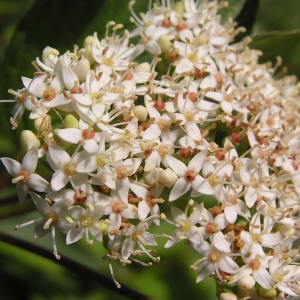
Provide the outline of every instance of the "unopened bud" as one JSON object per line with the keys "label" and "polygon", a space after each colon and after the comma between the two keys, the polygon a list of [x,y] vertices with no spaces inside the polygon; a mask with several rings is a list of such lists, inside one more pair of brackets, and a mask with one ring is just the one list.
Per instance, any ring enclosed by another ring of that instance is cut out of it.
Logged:
{"label": "unopened bud", "polygon": [[86,76],[87,74],[90,70],[90,63],[88,59],[86,58],[84,58],[79,61],[78,62],[74,68],[73,71],[78,78],[78,79],[80,82],[84,82],[86,80]]}
{"label": "unopened bud", "polygon": [[275,228],[277,232],[278,230],[280,234],[286,237],[289,236],[291,236],[295,234],[295,229],[292,227],[286,226],[288,225],[281,224],[277,224]]}
{"label": "unopened bud", "polygon": [[248,291],[251,290],[254,286],[255,285],[255,281],[251,275],[246,275],[237,281],[237,285],[244,291]]}
{"label": "unopened bud", "polygon": [[173,9],[177,14],[182,15],[183,15],[183,14],[185,10],[183,2],[179,1],[181,2],[175,2],[173,6]]}
{"label": "unopened bud", "polygon": [[160,36],[157,41],[158,44],[160,48],[162,53],[167,53],[170,49],[171,48],[171,44],[169,36],[165,34],[165,35]]}
{"label": "unopened bud", "polygon": [[150,72],[151,68],[150,64],[147,62],[145,62],[140,64],[134,68],[134,71],[139,72]]}
{"label": "unopened bud", "polygon": [[28,151],[31,147],[35,146],[39,148],[40,146],[40,142],[39,140],[32,131],[28,130],[25,130],[21,132],[20,141],[21,148],[26,151]]}
{"label": "unopened bud", "polygon": [[53,68],[53,67],[58,59],[59,53],[59,51],[51,47],[47,46],[48,47],[45,47],[42,53],[42,59],[43,63],[49,67]]}
{"label": "unopened bud", "polygon": [[64,118],[64,128],[77,128],[78,130],[79,126],[79,122],[78,121],[73,115],[69,114]]}
{"label": "unopened bud", "polygon": [[178,178],[176,174],[169,168],[167,168],[159,173],[159,182],[163,185],[169,188],[175,183]]}
{"label": "unopened bud", "polygon": [[141,105],[139,105],[134,107],[133,112],[135,116],[138,120],[140,122],[146,122],[148,114],[147,108]]}
{"label": "unopened bud", "polygon": [[259,287],[259,292],[258,292],[260,297],[262,297],[264,299],[275,299],[276,295],[277,294],[275,289],[273,288],[272,288],[268,290],[263,288],[264,287]]}
{"label": "unopened bud", "polygon": [[43,117],[40,117],[34,120],[34,125],[37,131],[39,132],[48,131],[49,125],[51,125],[51,117],[48,115],[47,115]]}
{"label": "unopened bud", "polygon": [[235,296],[233,293],[221,293],[219,299],[220,300],[237,300],[236,294]]}
{"label": "unopened bud", "polygon": [[94,58],[92,54],[91,44],[94,43],[95,46],[96,44],[96,42],[93,36],[87,36],[84,41],[83,46],[84,47],[86,51],[84,55],[86,59],[87,58],[89,60],[90,64],[94,64],[95,62]]}
{"label": "unopened bud", "polygon": [[101,231],[102,231],[102,235],[104,236],[107,235],[108,231],[108,225],[102,222],[97,224],[99,225],[97,226],[99,226]]}

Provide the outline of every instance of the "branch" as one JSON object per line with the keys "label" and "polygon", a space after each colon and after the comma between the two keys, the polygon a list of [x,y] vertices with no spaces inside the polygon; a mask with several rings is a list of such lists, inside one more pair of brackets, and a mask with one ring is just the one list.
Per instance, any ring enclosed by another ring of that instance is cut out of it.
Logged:
{"label": "branch", "polygon": [[55,262],[64,267],[73,273],[83,274],[93,280],[102,287],[106,288],[114,292],[126,297],[131,300],[153,300],[153,299],[134,290],[122,284],[122,288],[118,289],[112,280],[94,270],[87,267],[73,260],[66,257],[58,261],[54,257],[52,252],[17,238],[13,237],[2,232],[0,232],[0,240],[9,244],[16,246],[20,248],[31,252]]}

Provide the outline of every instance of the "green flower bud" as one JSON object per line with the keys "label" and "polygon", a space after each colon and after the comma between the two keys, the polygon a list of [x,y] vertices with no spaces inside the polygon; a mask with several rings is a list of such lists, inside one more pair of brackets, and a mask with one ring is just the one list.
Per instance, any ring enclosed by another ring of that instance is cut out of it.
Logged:
{"label": "green flower bud", "polygon": [[237,300],[236,294],[235,296],[233,293],[221,293],[219,299],[220,300]]}
{"label": "green flower bud", "polygon": [[173,6],[173,10],[180,15],[184,15],[183,14],[185,10],[183,2],[179,1],[181,2],[175,2]]}
{"label": "green flower bud", "polygon": [[157,41],[158,44],[160,48],[162,53],[165,53],[169,51],[171,47],[171,44],[169,36],[165,34],[165,35],[160,36],[158,40]]}
{"label": "green flower bud", "polygon": [[86,58],[84,58],[80,60],[74,68],[73,71],[76,75],[78,78],[80,82],[84,82],[86,80],[86,76],[87,74],[90,70],[90,63],[88,59]]}
{"label": "green flower bud", "polygon": [[84,41],[83,46],[84,47],[86,51],[84,55],[89,61],[91,65],[95,64],[95,62],[94,58],[92,54],[91,45],[93,42],[96,46],[96,44],[95,40],[93,36],[87,36]]}
{"label": "green flower bud", "polygon": [[148,113],[147,108],[141,105],[139,105],[134,107],[133,112],[135,116],[138,120],[140,122],[145,122],[147,119]]}
{"label": "green flower bud", "polygon": [[37,131],[39,132],[48,131],[49,125],[51,125],[51,117],[48,115],[47,115],[43,117],[40,117],[34,120],[34,125]]}
{"label": "green flower bud", "polygon": [[39,148],[40,146],[40,142],[39,140],[33,132],[29,130],[23,130],[21,133],[20,139],[20,143],[21,147],[24,151],[28,151],[31,147],[36,146]]}
{"label": "green flower bud", "polygon": [[64,120],[64,128],[79,128],[79,123],[78,121],[73,115],[70,114],[66,115],[66,116]]}
{"label": "green flower bud", "polygon": [[264,289],[263,287],[259,287],[259,296],[263,298],[264,299],[275,299],[276,297],[276,290],[273,288],[272,288],[269,290]]}
{"label": "green flower bud", "polygon": [[151,67],[149,63],[147,62],[145,62],[140,64],[134,68],[134,71],[139,72],[150,72]]}

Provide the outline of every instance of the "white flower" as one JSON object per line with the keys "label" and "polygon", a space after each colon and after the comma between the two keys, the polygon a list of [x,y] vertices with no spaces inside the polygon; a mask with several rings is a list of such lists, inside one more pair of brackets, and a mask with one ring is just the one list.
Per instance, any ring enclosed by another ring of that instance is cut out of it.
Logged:
{"label": "white flower", "polygon": [[28,151],[22,160],[22,164],[10,158],[5,157],[0,159],[6,168],[10,175],[14,176],[12,182],[16,184],[16,188],[19,199],[21,202],[25,200],[30,186],[33,189],[38,192],[47,192],[50,190],[48,182],[39,175],[34,173],[36,169],[37,165],[38,157],[38,150],[36,146],[32,146]]}
{"label": "white flower", "polygon": [[191,188],[196,191],[203,194],[207,194],[211,189],[210,185],[206,181],[203,177],[199,175],[199,171],[201,170],[203,163],[206,157],[207,151],[202,151],[194,156],[191,160],[187,167],[184,163],[173,157],[169,156],[166,157],[166,160],[170,167],[179,177],[175,183],[170,193],[169,201],[173,201],[177,199],[184,194]]}
{"label": "white flower", "polygon": [[207,277],[212,275],[215,271],[220,281],[222,279],[219,270],[228,273],[232,274],[236,274],[239,270],[239,266],[234,262],[230,256],[231,253],[221,251],[215,248],[207,242],[205,240],[202,244],[194,246],[195,250],[205,257],[194,263],[193,268],[198,264],[201,263],[198,269],[198,273],[196,281],[197,283],[203,280]]}
{"label": "white flower", "polygon": [[[203,203],[197,204],[190,200],[184,212],[177,208],[173,206],[171,208],[171,212],[173,219],[177,224],[178,228],[172,233],[173,240],[169,240],[165,245],[165,248],[169,248],[173,246],[181,240],[187,239],[194,245],[198,245],[202,243],[203,239],[201,231],[199,227],[195,226],[199,222],[202,217]],[[194,207],[193,208],[193,212],[187,217],[187,211],[190,206]]]}
{"label": "white flower", "polygon": [[76,167],[80,161],[86,158],[89,154],[84,151],[77,153],[70,158],[69,154],[57,145],[49,145],[49,151],[47,157],[48,162],[55,171],[51,180],[51,188],[55,191],[59,190],[66,186],[69,180],[74,188],[78,187],[80,189],[87,192],[92,192],[92,188],[88,181],[88,175],[76,172]]}
{"label": "white flower", "polygon": [[73,206],[69,208],[70,216],[76,221],[71,225],[73,225],[68,232],[66,239],[66,243],[69,244],[73,243],[77,241],[86,235],[86,240],[89,247],[94,243],[88,239],[88,232],[94,236],[100,243],[102,240],[102,231],[99,225],[99,219],[103,216],[104,212],[104,207],[101,205],[96,205],[88,204],[86,209],[80,206]]}

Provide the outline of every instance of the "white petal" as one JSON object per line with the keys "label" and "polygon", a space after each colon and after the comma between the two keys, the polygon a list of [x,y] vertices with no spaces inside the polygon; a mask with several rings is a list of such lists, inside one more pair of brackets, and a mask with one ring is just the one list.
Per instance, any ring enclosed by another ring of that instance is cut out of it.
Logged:
{"label": "white petal", "polygon": [[180,161],[172,156],[166,156],[165,158],[169,166],[179,177],[183,177],[188,170],[187,166],[181,161]]}
{"label": "white petal", "polygon": [[181,196],[183,195],[190,189],[191,185],[191,184],[186,181],[185,178],[179,178],[174,185],[170,193],[169,197],[169,201],[173,201],[177,199]]}
{"label": "white petal", "polygon": [[256,282],[260,284],[263,288],[268,290],[271,289],[271,278],[269,273],[266,269],[262,268],[257,269],[259,270],[253,270],[252,275]]}
{"label": "white petal", "polygon": [[80,227],[78,228],[74,226],[72,226],[68,233],[66,237],[66,244],[68,245],[78,241],[80,239],[84,236],[85,232],[85,228]]}
{"label": "white petal", "polygon": [[18,162],[17,161],[10,158],[4,157],[5,158],[1,158],[1,160],[8,172],[8,173],[14,177],[17,177],[18,175],[22,170],[22,165]]}
{"label": "white petal", "polygon": [[31,174],[29,178],[28,185],[33,189],[38,192],[47,192],[51,190],[49,186],[49,182],[48,182],[43,178],[40,175],[36,174]]}
{"label": "white petal", "polygon": [[56,145],[49,145],[48,150],[49,148],[49,153],[51,157],[52,162],[53,162],[58,168],[60,163],[64,165],[65,164],[69,162],[70,162],[70,157],[68,153],[58,146]]}
{"label": "white petal", "polygon": [[24,183],[19,181],[19,182],[16,183],[16,188],[17,194],[21,203],[23,201],[26,199],[29,189],[29,187],[27,183]]}
{"label": "white petal", "polygon": [[82,135],[82,130],[75,128],[70,128],[66,129],[60,129],[56,131],[56,134],[62,139],[68,142],[75,144],[77,144],[79,140],[83,140],[84,139]]}
{"label": "white petal", "polygon": [[198,273],[196,281],[197,283],[203,280],[207,277],[211,275],[215,269],[215,265],[211,263],[210,263],[208,259],[202,261],[198,269]]}
{"label": "white petal", "polygon": [[229,256],[225,255],[223,255],[220,260],[217,264],[219,269],[222,271],[235,274],[236,273],[239,271],[239,267]]}
{"label": "white petal", "polygon": [[51,181],[51,188],[55,191],[57,191],[63,188],[69,181],[69,176],[66,176],[64,172],[61,170],[57,170],[53,175]]}
{"label": "white petal", "polygon": [[38,149],[36,146],[32,146],[27,152],[22,161],[22,165],[23,169],[27,171],[30,174],[32,174],[36,169],[38,158]]}
{"label": "white petal", "polygon": [[146,201],[141,201],[138,205],[138,212],[139,220],[141,221],[145,219],[148,215],[150,211],[150,208]]}
{"label": "white petal", "polygon": [[30,195],[36,207],[36,208],[40,214],[44,216],[44,215],[51,212],[50,206],[48,204],[42,197],[37,194],[33,192],[29,192]]}

